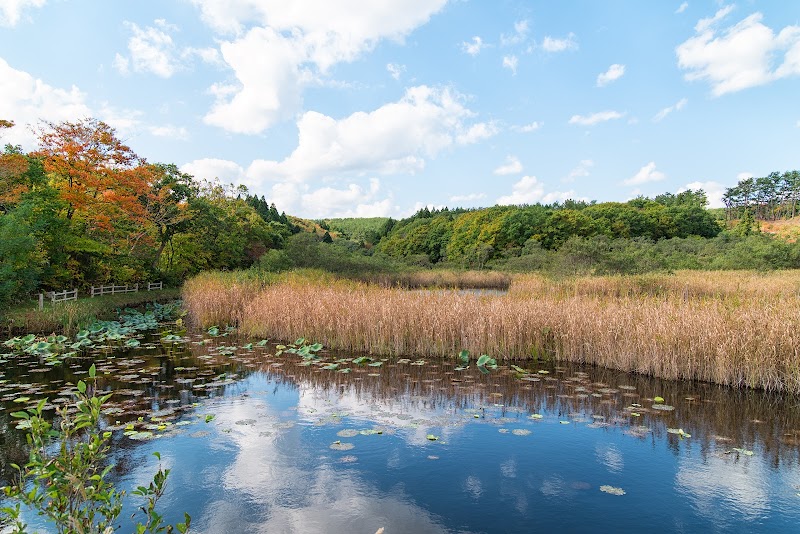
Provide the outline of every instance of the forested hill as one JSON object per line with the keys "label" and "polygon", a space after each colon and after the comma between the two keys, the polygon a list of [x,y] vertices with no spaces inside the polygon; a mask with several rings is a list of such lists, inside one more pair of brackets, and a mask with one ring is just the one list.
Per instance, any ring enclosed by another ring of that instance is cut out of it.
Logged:
{"label": "forested hill", "polygon": [[[423,209],[402,221],[389,218],[306,220],[287,215],[265,197],[251,196],[245,187],[194,178],[170,163],[149,163],[120,141],[112,128],[93,118],[71,123],[45,124],[38,130],[39,148],[28,153],[8,144],[0,155],[0,309],[26,300],[39,291],[162,280],[174,286],[200,271],[214,269],[228,270],[255,267],[266,270],[308,266],[353,273],[443,264],[472,268],[498,267],[539,268],[554,252],[592,249],[581,256],[594,258],[632,244],[649,254],[645,268],[671,268],[675,265],[703,268],[758,267],[775,268],[800,266],[800,252],[785,244],[753,242],[739,250],[736,238],[758,232],[758,219],[787,217],[795,213],[800,180],[796,171],[743,182],[727,191],[728,218],[735,215],[742,220],[737,224],[706,208],[706,195],[700,190],[620,202],[590,203],[570,201],[550,205],[498,206],[479,209]],[[658,263],[647,246],[670,243],[672,260]],[[614,252],[615,265],[623,267],[636,264]],[[713,260],[714,254],[734,254],[722,262]],[[711,249],[701,249],[696,240],[713,242]],[[0,133],[12,123],[0,120]],[[682,260],[692,255],[699,259],[693,263]]]}
{"label": "forested hill", "polygon": [[626,202],[591,203],[568,201],[562,204],[517,206],[498,206],[475,210],[422,210],[410,218],[397,222],[376,248],[391,257],[424,255],[433,263],[444,260],[462,265],[479,267],[487,262],[500,256],[519,255],[523,248],[533,243],[549,250],[559,249],[570,237],[644,238],[654,240],[691,236],[716,237],[723,228],[710,212],[705,209],[706,197],[702,191],[688,191],[677,195],[667,194],[651,199],[639,198]]}

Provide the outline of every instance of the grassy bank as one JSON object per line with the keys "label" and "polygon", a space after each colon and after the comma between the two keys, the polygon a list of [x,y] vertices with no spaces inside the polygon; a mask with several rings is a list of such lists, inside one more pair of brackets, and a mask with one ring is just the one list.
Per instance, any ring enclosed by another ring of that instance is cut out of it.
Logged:
{"label": "grassy bank", "polygon": [[282,339],[309,338],[333,348],[388,355],[453,357],[462,349],[489,354],[501,361],[546,358],[592,364],[671,379],[697,379],[721,384],[800,393],[800,271],[765,274],[742,272],[682,272],[672,275],[651,275],[620,277],[582,277],[554,280],[535,275],[516,275],[506,296],[482,296],[445,292],[417,292],[341,280],[326,275],[283,274],[266,280],[235,274],[204,274],[185,283],[183,297],[192,318],[203,325],[234,323],[247,335]]}
{"label": "grassy bank", "polygon": [[149,302],[162,302],[180,297],[180,289],[164,289],[166,290],[99,296],[54,304],[46,303],[43,310],[38,310],[35,304],[14,308],[2,314],[1,319],[5,335],[11,336],[22,333],[62,333],[66,335],[73,334],[96,319],[112,319],[117,309],[136,306]]}

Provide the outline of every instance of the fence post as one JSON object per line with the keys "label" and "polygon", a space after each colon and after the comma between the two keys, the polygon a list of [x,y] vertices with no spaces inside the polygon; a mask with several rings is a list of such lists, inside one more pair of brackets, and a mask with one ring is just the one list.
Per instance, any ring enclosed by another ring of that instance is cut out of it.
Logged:
{"label": "fence post", "polygon": [[43,293],[39,293],[38,296],[38,308],[40,311],[43,310],[44,306],[44,295]]}

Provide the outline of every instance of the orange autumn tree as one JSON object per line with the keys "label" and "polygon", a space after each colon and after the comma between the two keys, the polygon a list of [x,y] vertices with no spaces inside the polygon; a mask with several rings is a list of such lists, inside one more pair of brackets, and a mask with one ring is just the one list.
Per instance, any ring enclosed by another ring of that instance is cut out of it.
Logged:
{"label": "orange autumn tree", "polygon": [[[87,277],[96,280],[107,280],[111,278],[121,281],[141,275],[141,262],[136,266],[135,248],[143,244],[153,244],[147,239],[149,224],[145,199],[150,193],[150,185],[153,175],[145,161],[118,138],[114,129],[104,122],[89,117],[76,122],[47,123],[38,131],[40,147],[33,155],[40,158],[53,188],[57,191],[64,204],[62,216],[73,226],[72,241],[66,245],[74,262],[96,264],[97,268]],[[142,255],[147,255],[147,247],[143,247]]]}
{"label": "orange autumn tree", "polygon": [[[28,185],[24,177],[28,169],[28,161],[24,154],[16,147],[10,145],[6,145],[4,152],[0,153],[0,211],[4,212],[19,201],[22,194],[28,190]],[[13,127],[15,122],[6,120],[0,119],[0,139],[2,136],[2,131]]]}

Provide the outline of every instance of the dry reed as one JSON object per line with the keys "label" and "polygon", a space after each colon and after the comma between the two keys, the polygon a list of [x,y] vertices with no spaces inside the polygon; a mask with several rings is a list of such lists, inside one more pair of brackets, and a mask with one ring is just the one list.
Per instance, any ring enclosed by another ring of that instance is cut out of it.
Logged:
{"label": "dry reed", "polygon": [[523,360],[537,357],[591,364],[670,379],[695,379],[727,385],[800,393],[800,357],[797,334],[800,330],[800,272],[763,274],[722,272],[630,277],[584,277],[554,281],[534,274],[515,277],[507,296],[485,296],[444,292],[414,292],[328,278],[309,279],[301,275],[284,276],[267,284],[208,274],[187,282],[184,288],[184,302],[192,317],[202,325],[235,323],[245,335],[289,339],[305,337],[334,348],[387,355],[451,357],[462,349],[489,354],[500,360]]}

